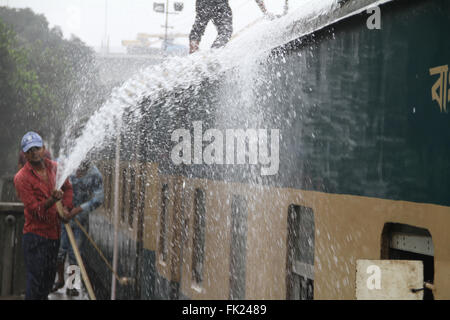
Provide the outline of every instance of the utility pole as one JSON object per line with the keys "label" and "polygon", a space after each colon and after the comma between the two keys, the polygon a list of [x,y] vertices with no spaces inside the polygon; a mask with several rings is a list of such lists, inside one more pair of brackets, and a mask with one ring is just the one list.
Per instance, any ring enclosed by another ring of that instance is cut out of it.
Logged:
{"label": "utility pole", "polygon": [[283,15],[286,15],[288,13],[289,9],[289,0],[285,0]]}
{"label": "utility pole", "polygon": [[[168,20],[169,14],[177,14],[181,11],[183,10],[184,6],[183,2],[175,2],[174,4],[174,8],[175,12],[169,12],[169,0],[166,0],[165,4],[163,3],[158,3],[154,2],[154,11],[160,13],[164,13],[165,15],[165,23],[162,27],[165,29],[164,34],[164,38],[162,47],[164,51],[166,51],[169,38],[168,28],[174,28],[170,26]],[[161,8],[164,7],[164,9]]]}
{"label": "utility pole", "polygon": [[163,49],[165,52],[167,48],[168,34],[168,30],[169,26],[168,25],[169,8],[169,0],[166,0],[166,7],[165,16],[166,14],[165,23],[165,33],[163,45]]}
{"label": "utility pole", "polygon": [[102,42],[102,46],[101,51],[106,54],[107,53],[109,53],[109,42],[107,24],[107,18],[108,20],[107,13],[107,0],[105,0],[105,5],[104,24],[104,38]]}

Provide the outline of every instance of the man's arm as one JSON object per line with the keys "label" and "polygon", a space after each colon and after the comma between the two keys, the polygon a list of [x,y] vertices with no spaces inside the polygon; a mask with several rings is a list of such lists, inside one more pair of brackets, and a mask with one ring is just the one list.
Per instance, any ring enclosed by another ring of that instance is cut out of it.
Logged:
{"label": "man's arm", "polygon": [[104,199],[103,183],[101,174],[97,173],[94,177],[93,181],[94,179],[93,185],[94,183],[93,195],[92,199],[80,205],[80,206],[83,210],[83,212],[90,212],[94,210],[100,206],[103,203]]}
{"label": "man's arm", "polygon": [[45,213],[48,209],[52,207],[56,202],[62,199],[63,195],[62,191],[54,190],[49,198],[45,199],[38,199],[35,195],[31,184],[26,181],[22,176],[16,176],[14,179],[15,188],[18,195],[20,199],[29,212],[38,219],[44,221],[48,220],[48,217]]}
{"label": "man's arm", "polygon": [[93,177],[93,197],[89,201],[85,202],[78,207],[74,208],[70,213],[70,218],[74,217],[79,214],[82,214],[82,217],[85,217],[85,215],[99,207],[103,203],[104,199],[103,183],[101,174],[97,171]]}
{"label": "man's arm", "polygon": [[258,6],[265,16],[267,13],[267,11],[263,0],[255,0]]}
{"label": "man's arm", "polygon": [[271,20],[272,20],[278,17],[272,13],[268,12],[266,8],[263,0],[255,0],[258,6],[264,15],[265,18]]}

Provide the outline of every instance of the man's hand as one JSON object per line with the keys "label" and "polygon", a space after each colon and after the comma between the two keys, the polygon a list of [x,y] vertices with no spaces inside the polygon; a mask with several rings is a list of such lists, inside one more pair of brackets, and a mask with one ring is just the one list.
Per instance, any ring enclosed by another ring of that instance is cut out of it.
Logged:
{"label": "man's hand", "polygon": [[53,190],[51,196],[55,201],[56,202],[62,199],[63,197],[63,191],[61,190]]}
{"label": "man's hand", "polygon": [[53,190],[50,197],[44,202],[44,207],[46,210],[53,206],[56,202],[60,201],[63,197],[63,191],[59,190]]}
{"label": "man's hand", "polygon": [[70,214],[67,208],[65,207],[63,207],[63,213],[64,217],[61,217],[62,222],[64,223],[68,223],[70,220],[71,219]]}
{"label": "man's hand", "polygon": [[62,220],[64,223],[68,223],[71,220],[77,215],[83,211],[84,210],[80,207],[73,208],[69,213],[68,209],[65,207],[63,207],[64,217]]}
{"label": "man's hand", "polygon": [[84,210],[80,207],[75,207],[77,208],[73,208],[68,215],[69,219],[71,219],[83,211]]}

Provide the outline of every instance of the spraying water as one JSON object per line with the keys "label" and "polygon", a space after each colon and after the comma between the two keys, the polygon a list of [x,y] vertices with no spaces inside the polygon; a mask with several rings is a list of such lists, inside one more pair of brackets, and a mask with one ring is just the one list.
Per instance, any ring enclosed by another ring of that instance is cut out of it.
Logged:
{"label": "spraying water", "polygon": [[[197,53],[186,57],[170,57],[161,64],[145,68],[127,81],[119,88],[114,89],[108,101],[89,119],[80,136],[69,145],[68,141],[63,141],[64,147],[59,158],[59,163],[56,181],[56,188],[60,189],[66,178],[75,170],[90,151],[100,147],[106,138],[115,136],[119,132],[122,116],[128,108],[136,108],[144,98],[156,101],[164,92],[173,91],[178,89],[183,90],[199,83],[206,78],[213,80],[221,76],[224,72],[236,68],[240,69],[247,65],[249,61],[260,61],[268,56],[272,49],[291,40],[292,32],[288,29],[298,20],[312,19],[331,10],[336,4],[335,0],[307,0],[302,2],[294,12],[274,21],[261,21],[248,28],[224,48]],[[134,116],[139,117],[139,112],[135,111]],[[253,69],[248,67],[249,72]]]}

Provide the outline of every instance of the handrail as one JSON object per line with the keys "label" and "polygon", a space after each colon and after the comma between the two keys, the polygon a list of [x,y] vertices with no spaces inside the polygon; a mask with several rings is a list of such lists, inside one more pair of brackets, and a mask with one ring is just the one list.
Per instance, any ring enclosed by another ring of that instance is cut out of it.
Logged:
{"label": "handrail", "polygon": [[22,211],[24,210],[24,206],[23,203],[17,202],[0,202],[0,212],[18,211]]}

